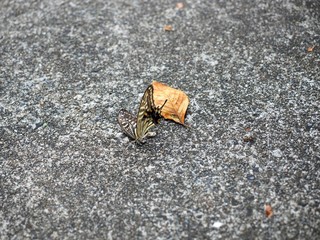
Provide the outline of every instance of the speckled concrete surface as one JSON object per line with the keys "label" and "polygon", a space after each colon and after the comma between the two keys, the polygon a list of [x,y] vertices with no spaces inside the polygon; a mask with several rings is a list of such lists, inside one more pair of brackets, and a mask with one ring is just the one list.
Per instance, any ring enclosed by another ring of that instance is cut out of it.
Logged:
{"label": "speckled concrete surface", "polygon": [[[319,239],[320,233],[320,169],[320,5],[318,1],[271,1],[267,0],[247,1],[187,1],[181,11],[175,7],[176,1],[76,1],[6,1],[0,1],[0,211],[0,239],[219,239]],[[186,121],[192,127],[188,129],[171,122],[163,122],[155,130],[158,134],[142,146],[135,145],[121,132],[116,120],[118,110],[123,107],[136,113],[143,91],[153,78],[185,91],[191,99]],[[274,217],[267,218],[263,208],[267,202],[273,207]],[[170,32],[163,31],[163,25],[172,25],[174,30]]]}

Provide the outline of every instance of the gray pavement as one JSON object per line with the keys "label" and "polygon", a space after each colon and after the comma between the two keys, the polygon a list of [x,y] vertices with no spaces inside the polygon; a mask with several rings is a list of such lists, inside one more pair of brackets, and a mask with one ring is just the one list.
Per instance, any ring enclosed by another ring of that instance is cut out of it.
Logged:
{"label": "gray pavement", "polygon": [[[320,1],[271,1],[267,0],[245,1],[186,1],[183,9],[176,9],[176,1],[104,1],[100,0],[20,1],[0,1],[0,239],[320,239],[320,233],[320,35]],[[153,78],[186,92],[191,100],[185,122],[192,127],[187,128],[169,121],[164,121],[154,129],[158,134],[141,146],[134,144],[121,132],[116,120],[119,109],[125,108],[136,114],[141,96]],[[265,204],[271,204],[274,215],[268,219],[264,210]],[[173,31],[163,31],[164,25],[173,25]]]}

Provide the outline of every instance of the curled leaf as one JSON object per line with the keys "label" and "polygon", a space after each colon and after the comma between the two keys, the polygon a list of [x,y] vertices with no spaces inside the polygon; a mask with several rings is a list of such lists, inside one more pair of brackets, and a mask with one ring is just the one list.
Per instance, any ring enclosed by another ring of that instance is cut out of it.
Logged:
{"label": "curled leaf", "polygon": [[164,31],[173,31],[173,26],[171,25],[165,25],[164,27]]}
{"label": "curled leaf", "polygon": [[155,81],[153,81],[154,95],[153,94],[154,101],[156,106],[162,106],[165,101],[167,100],[167,101],[163,108],[161,112],[161,114],[165,119],[172,120],[176,122],[184,125],[185,116],[187,108],[189,104],[189,99],[187,95],[182,91],[177,89],[172,88],[162,83]]}
{"label": "curled leaf", "polygon": [[272,208],[270,204],[265,204],[265,211],[266,217],[271,218],[273,216],[273,212]]}
{"label": "curled leaf", "polygon": [[176,8],[179,9],[183,9],[184,7],[184,6],[183,2],[177,2],[176,4]]}
{"label": "curled leaf", "polygon": [[312,46],[307,48],[307,52],[313,52],[313,51],[315,47],[315,45]]}

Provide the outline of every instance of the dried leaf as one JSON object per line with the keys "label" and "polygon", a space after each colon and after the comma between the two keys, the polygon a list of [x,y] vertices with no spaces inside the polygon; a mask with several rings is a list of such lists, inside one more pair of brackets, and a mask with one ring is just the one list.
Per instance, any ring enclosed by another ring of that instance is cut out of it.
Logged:
{"label": "dried leaf", "polygon": [[266,217],[271,218],[273,216],[273,212],[272,208],[270,204],[265,204],[265,211]]}
{"label": "dried leaf", "polygon": [[165,25],[164,27],[164,31],[173,31],[173,26],[171,25]]}
{"label": "dried leaf", "polygon": [[184,125],[185,116],[187,108],[189,104],[189,99],[187,95],[182,91],[177,89],[172,88],[162,83],[155,81],[153,81],[152,86],[153,84],[154,92],[154,101],[156,106],[162,106],[165,101],[167,100],[167,101],[163,108],[161,112],[161,114],[165,119],[172,120],[176,122]]}
{"label": "dried leaf", "polygon": [[313,51],[315,47],[315,45],[311,46],[313,47],[308,47],[307,50],[309,52],[313,52]]}
{"label": "dried leaf", "polygon": [[183,2],[180,2],[176,3],[176,8],[179,9],[183,9],[184,7],[184,6]]}

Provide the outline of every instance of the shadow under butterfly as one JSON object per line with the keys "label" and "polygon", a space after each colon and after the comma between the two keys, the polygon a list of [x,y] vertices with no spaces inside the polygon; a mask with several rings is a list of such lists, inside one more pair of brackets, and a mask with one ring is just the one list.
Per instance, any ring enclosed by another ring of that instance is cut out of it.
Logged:
{"label": "shadow under butterfly", "polygon": [[150,129],[157,124],[160,123],[161,115],[161,111],[165,104],[166,104],[167,100],[166,99],[161,107],[156,107],[154,101],[153,96],[154,90],[152,85],[149,85],[145,91],[143,96],[141,100],[138,112],[137,117],[136,117],[131,113],[124,109],[120,109],[117,120],[123,132],[139,144],[145,143],[145,137],[152,137],[156,135],[154,132],[149,132]]}

